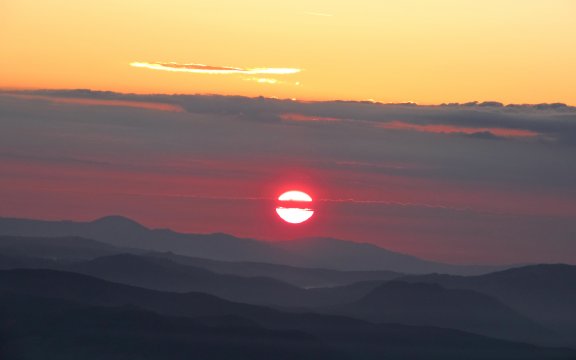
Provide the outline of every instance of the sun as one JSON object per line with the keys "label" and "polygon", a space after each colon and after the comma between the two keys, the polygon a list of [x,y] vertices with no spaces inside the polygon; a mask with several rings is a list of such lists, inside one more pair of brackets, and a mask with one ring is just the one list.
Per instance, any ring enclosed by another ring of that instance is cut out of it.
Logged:
{"label": "sun", "polygon": [[303,192],[295,190],[291,190],[282,194],[278,197],[279,205],[276,209],[277,214],[285,221],[292,224],[300,224],[310,219],[314,213],[314,211],[311,207],[312,198],[307,194]]}

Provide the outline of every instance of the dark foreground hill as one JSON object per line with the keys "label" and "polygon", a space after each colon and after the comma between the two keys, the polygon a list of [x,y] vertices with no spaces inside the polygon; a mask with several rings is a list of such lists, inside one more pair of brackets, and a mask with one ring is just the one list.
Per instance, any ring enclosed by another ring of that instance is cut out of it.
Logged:
{"label": "dark foreground hill", "polygon": [[510,269],[480,276],[473,276],[465,277],[434,274],[430,275],[404,277],[402,281],[435,283],[447,288],[472,290],[489,295],[548,327],[564,334],[572,339],[572,343],[576,345],[576,266],[560,264],[543,264]]}
{"label": "dark foreground hill", "polygon": [[437,284],[415,283],[392,281],[379,286],[364,297],[354,302],[334,308],[334,313],[371,321],[412,325],[429,326],[457,329],[507,339],[534,342],[553,343],[558,335],[510,308],[494,298],[475,291],[456,289],[446,289]]}
{"label": "dark foreground hill", "polygon": [[128,306],[120,307],[97,307],[56,299],[9,294],[0,296],[0,358],[7,360],[31,360],[42,359],[46,360],[155,359],[226,359],[245,358],[266,360],[273,358],[296,359],[344,359],[348,358],[326,347],[316,337],[297,331],[268,330],[246,321],[223,318],[220,326],[210,326],[199,320],[170,317]]}
{"label": "dark foreground hill", "polygon": [[165,229],[149,229],[128,218],[117,216],[110,216],[90,222],[56,221],[45,221],[22,219],[0,218],[0,235],[56,237],[69,236],[79,236],[122,247],[164,252],[169,251],[182,255],[228,261],[244,261],[261,262],[306,267],[323,268],[341,270],[385,270],[417,274],[434,272],[456,274],[478,274],[493,271],[498,268],[483,266],[465,266],[445,264],[421,259],[408,255],[390,251],[372,244],[360,243],[328,238],[315,238],[278,242],[268,242],[236,237],[225,234],[184,234]]}
{"label": "dark foreground hill", "polygon": [[312,314],[289,314],[261,307],[234,303],[199,293],[181,294],[160,292],[112,283],[77,274],[45,270],[12,270],[0,272],[0,348],[4,359],[151,359],[186,359],[190,358],[217,359],[245,358],[258,359],[452,359],[568,359],[576,357],[576,351],[565,349],[551,349],[493,339],[458,331],[437,328],[394,325],[379,325],[343,317]]}

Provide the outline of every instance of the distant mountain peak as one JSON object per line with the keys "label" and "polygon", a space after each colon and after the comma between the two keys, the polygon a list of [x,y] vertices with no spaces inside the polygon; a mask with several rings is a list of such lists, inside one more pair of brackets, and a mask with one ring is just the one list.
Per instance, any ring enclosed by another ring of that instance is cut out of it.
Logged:
{"label": "distant mountain peak", "polygon": [[547,278],[550,279],[560,279],[568,274],[576,274],[576,266],[562,263],[556,263],[554,264],[537,264],[508,269],[487,274],[481,276],[487,277],[498,278],[498,277],[505,278],[525,279],[527,281],[532,281],[538,278],[542,280]]}
{"label": "distant mountain peak", "polygon": [[122,227],[130,227],[134,228],[147,229],[147,228],[134,220],[124,216],[120,215],[108,215],[110,216],[105,216],[97,219],[91,222],[93,224],[104,224],[109,226]]}

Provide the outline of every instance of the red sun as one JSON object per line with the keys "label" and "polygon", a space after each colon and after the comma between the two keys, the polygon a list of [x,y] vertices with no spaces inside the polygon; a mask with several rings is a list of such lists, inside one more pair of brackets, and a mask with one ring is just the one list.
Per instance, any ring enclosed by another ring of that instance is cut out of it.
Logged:
{"label": "red sun", "polygon": [[278,197],[279,205],[276,209],[277,214],[285,221],[292,224],[300,224],[310,219],[314,213],[314,211],[311,207],[312,198],[307,194],[303,192],[295,190],[292,190],[284,193]]}

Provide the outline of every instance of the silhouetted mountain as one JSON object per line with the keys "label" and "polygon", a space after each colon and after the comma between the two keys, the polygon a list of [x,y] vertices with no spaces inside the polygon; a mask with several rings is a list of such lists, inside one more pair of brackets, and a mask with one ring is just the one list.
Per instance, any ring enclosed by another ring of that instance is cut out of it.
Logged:
{"label": "silhouetted mountain", "polygon": [[358,243],[341,240],[324,238],[303,239],[280,242],[267,242],[236,237],[224,234],[210,234],[206,235],[177,233],[166,229],[150,230],[124,217],[114,216],[87,222],[60,221],[56,222],[5,218],[0,218],[0,234],[22,236],[79,236],[97,240],[117,246],[166,252],[170,251],[183,255],[227,261],[249,261],[282,264],[286,265],[343,270],[387,270],[408,273],[425,273],[434,272],[464,274],[484,273],[498,269],[494,267],[449,265],[420,259],[412,256],[392,252],[372,244]]}
{"label": "silhouetted mountain", "polygon": [[148,229],[128,218],[119,216],[109,216],[89,222],[61,221],[45,221],[21,219],[0,218],[0,235],[39,236],[57,237],[68,236],[79,236],[122,247],[160,251],[171,251],[180,254],[227,260],[233,260],[256,257],[262,257],[269,254],[272,250],[267,243],[254,240],[237,238],[226,234],[183,234],[164,229]]}
{"label": "silhouetted mountain", "polygon": [[351,284],[362,281],[370,281],[375,280],[384,281],[391,280],[405,275],[403,274],[391,271],[382,270],[374,271],[346,271],[317,268],[309,268],[267,263],[222,261],[178,255],[170,252],[166,253],[154,252],[147,255],[169,259],[175,262],[202,268],[218,273],[231,274],[247,277],[258,277],[262,276],[269,277],[300,287],[309,288],[339,286]]}
{"label": "silhouetted mountain", "polygon": [[50,237],[38,236],[31,237],[17,236],[0,236],[0,254],[17,257],[31,257],[58,260],[91,259],[97,257],[129,252],[143,252],[139,250],[120,248],[101,242],[75,236]]}
{"label": "silhouetted mountain", "polygon": [[500,338],[514,340],[550,342],[557,335],[517,313],[497,300],[486,295],[469,290],[447,289],[435,284],[402,282],[398,281],[391,281],[376,288],[365,297],[355,302],[335,308],[336,313],[370,321],[405,324],[410,325],[432,326],[457,329]]}
{"label": "silhouetted mountain", "polygon": [[535,265],[512,269],[479,276],[462,277],[436,274],[420,276],[411,276],[401,279],[405,281],[437,283],[447,288],[475,290],[491,296],[548,327],[572,336],[574,345],[576,342],[576,266],[559,264],[551,264],[547,265]]}
{"label": "silhouetted mountain", "polygon": [[236,275],[247,277],[269,277],[301,287],[317,287],[334,286],[373,279],[387,280],[403,276],[403,274],[386,271],[343,271],[323,269],[312,269],[273,264],[250,262],[230,262],[190,257],[169,253],[151,252],[143,250],[116,247],[112,245],[88,239],[77,237],[38,237],[0,236],[0,269],[33,268],[61,269],[61,263],[95,258],[113,254],[136,253],[145,253],[150,257],[169,259],[177,263],[207,269],[217,273]]}
{"label": "silhouetted mountain", "polygon": [[[166,293],[111,283],[83,275],[46,270],[14,270],[0,272],[0,309],[1,323],[0,352],[16,359],[115,359],[136,358],[159,359],[180,359],[195,358],[199,353],[210,359],[248,358],[303,359],[464,359],[571,359],[576,355],[574,350],[551,349],[487,338],[453,330],[396,325],[379,325],[341,317],[311,314],[288,314],[261,307],[234,303],[198,293],[184,294]],[[173,318],[180,316],[196,319]],[[245,317],[249,322],[238,321]],[[236,320],[230,321],[231,314]]]}
{"label": "silhouetted mountain", "polygon": [[95,220],[90,223],[98,228],[102,228],[113,229],[116,233],[120,234],[124,234],[128,235],[147,231],[148,229],[135,221],[129,218],[123,216],[117,215],[110,215]]}
{"label": "silhouetted mountain", "polygon": [[21,269],[53,269],[58,268],[62,265],[55,261],[47,259],[29,257],[19,256],[5,255],[0,253],[0,270]]}

